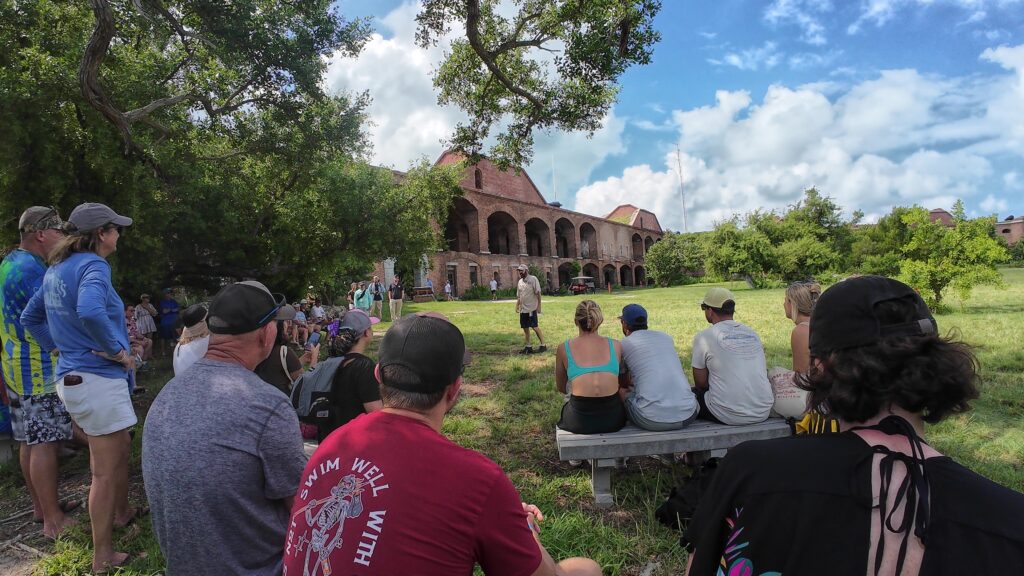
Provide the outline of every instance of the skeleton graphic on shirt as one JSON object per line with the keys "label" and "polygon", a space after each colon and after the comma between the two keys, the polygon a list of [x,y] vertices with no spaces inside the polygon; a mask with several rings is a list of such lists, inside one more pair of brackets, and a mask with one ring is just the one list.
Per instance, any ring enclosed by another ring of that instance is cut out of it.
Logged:
{"label": "skeleton graphic on shirt", "polygon": [[[342,478],[335,487],[331,488],[330,496],[320,500],[314,499],[294,514],[303,514],[307,525],[312,528],[312,537],[306,550],[303,576],[315,576],[322,569],[323,576],[329,576],[332,572],[329,559],[331,551],[342,546],[342,536],[345,519],[358,517],[363,511],[362,496],[364,482],[353,473]],[[309,564],[313,556],[313,565]]]}

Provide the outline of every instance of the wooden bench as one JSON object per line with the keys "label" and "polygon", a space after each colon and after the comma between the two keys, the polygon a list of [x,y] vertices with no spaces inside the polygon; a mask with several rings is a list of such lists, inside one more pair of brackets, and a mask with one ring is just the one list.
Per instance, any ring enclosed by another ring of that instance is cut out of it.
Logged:
{"label": "wooden bench", "polygon": [[600,507],[607,507],[613,504],[611,489],[611,471],[619,458],[688,452],[697,455],[697,459],[706,458],[711,451],[727,449],[744,441],[767,439],[789,436],[791,432],[789,425],[782,418],[770,418],[762,423],[739,426],[733,426],[698,420],[681,430],[655,432],[628,425],[621,430],[613,433],[585,435],[573,433],[556,428],[556,440],[560,460],[590,460],[592,471],[592,486],[596,504]]}

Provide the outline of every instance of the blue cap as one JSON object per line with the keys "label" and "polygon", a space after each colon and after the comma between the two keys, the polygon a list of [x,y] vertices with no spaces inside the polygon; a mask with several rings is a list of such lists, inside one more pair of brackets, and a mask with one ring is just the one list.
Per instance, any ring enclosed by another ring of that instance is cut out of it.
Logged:
{"label": "blue cap", "polygon": [[623,308],[619,319],[623,321],[627,326],[631,327],[643,325],[647,325],[648,316],[647,312],[643,307],[638,304],[628,304]]}

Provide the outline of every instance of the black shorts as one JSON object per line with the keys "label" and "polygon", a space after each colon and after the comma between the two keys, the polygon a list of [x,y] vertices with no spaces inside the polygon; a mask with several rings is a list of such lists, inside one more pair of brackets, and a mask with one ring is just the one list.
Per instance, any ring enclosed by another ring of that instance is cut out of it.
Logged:
{"label": "black shorts", "polygon": [[723,423],[709,410],[705,400],[705,396],[709,389],[707,388],[699,389],[695,387],[690,388],[694,393],[698,402],[699,410],[697,418],[718,423]]}
{"label": "black shorts", "polygon": [[527,313],[520,313],[520,325],[522,329],[534,328],[538,328],[538,320],[537,311]]}

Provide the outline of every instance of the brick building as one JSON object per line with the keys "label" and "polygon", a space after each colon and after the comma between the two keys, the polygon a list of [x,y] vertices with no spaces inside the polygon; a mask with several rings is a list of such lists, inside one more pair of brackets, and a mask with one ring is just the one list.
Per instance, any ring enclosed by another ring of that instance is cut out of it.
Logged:
{"label": "brick building", "polygon": [[995,224],[997,234],[1006,240],[1007,244],[1014,245],[1024,237],[1024,217],[1016,217],[1010,216],[1002,221],[997,221]]}
{"label": "brick building", "polygon": [[[571,276],[571,263],[578,262],[582,275],[594,277],[597,286],[638,286],[648,284],[643,256],[653,244],[661,239],[663,231],[655,214],[631,205],[620,206],[603,218],[563,209],[558,203],[548,203],[525,171],[501,171],[485,158],[478,164],[467,167],[461,185],[464,195],[456,200],[443,227],[447,250],[428,255],[431,263],[415,273],[414,284],[422,287],[430,277],[438,293],[447,279],[452,282],[454,294],[460,295],[472,285],[488,285],[491,278],[497,279],[501,288],[515,287],[518,277],[515,268],[521,264],[531,265],[541,270],[552,290],[569,283]],[[445,151],[437,161],[437,165],[452,165],[462,160],[461,155]],[[378,264],[377,273],[390,282],[394,272],[390,261]]]}

